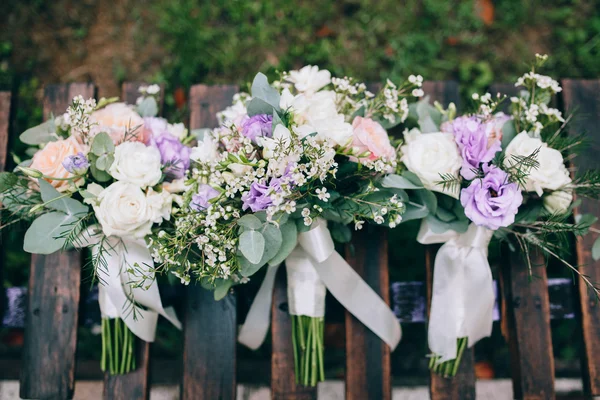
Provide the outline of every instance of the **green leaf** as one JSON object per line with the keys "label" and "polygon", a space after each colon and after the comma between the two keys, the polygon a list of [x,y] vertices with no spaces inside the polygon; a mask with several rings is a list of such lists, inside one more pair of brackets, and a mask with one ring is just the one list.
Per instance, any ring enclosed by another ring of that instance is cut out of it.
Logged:
{"label": "green leaf", "polygon": [[418,121],[420,131],[423,133],[427,133],[438,132],[442,119],[442,113],[429,103],[429,96],[423,97],[423,99],[416,103],[409,105],[409,115]]}
{"label": "green leaf", "polygon": [[506,149],[509,144],[517,134],[514,123],[515,122],[511,119],[506,122],[505,123],[502,127],[502,137],[501,141],[502,149]]}
{"label": "green leaf", "polygon": [[111,153],[107,154],[104,154],[99,157],[98,158],[95,163],[96,168],[99,170],[104,171],[108,171],[114,161],[114,155]]}
{"label": "green leaf", "polygon": [[264,230],[262,233],[265,240],[265,248],[264,253],[261,259],[261,263],[265,263],[275,256],[279,250],[282,244],[282,234],[279,228],[273,224],[267,223],[264,228]]}
{"label": "green leaf", "polygon": [[272,133],[274,132],[277,125],[285,125],[282,120],[278,113],[274,108],[272,111],[273,118],[272,123]]}
{"label": "green leaf", "polygon": [[404,214],[402,214],[402,222],[419,219],[425,218],[429,215],[429,211],[425,205],[414,203],[405,203],[406,208]]}
{"label": "green leaf", "polygon": [[[262,100],[268,104],[272,106],[272,108],[279,112],[280,108],[279,106],[280,100],[280,95],[278,91],[270,85],[266,76],[262,73],[258,73],[255,77],[252,84],[251,89],[251,94],[253,98],[257,98]],[[270,113],[270,111],[266,113]]]}
{"label": "green leaf", "polygon": [[441,233],[445,232],[449,230],[453,230],[459,233],[463,233],[467,231],[469,223],[469,220],[456,220],[452,222],[446,222],[442,221],[435,216],[431,214],[426,217],[428,225],[434,233]]}
{"label": "green leaf", "polygon": [[239,240],[239,248],[242,253],[247,260],[254,264],[259,263],[263,255],[265,248],[265,239],[261,233],[257,231],[249,230],[251,231],[246,231],[241,234]]}
{"label": "green leaf", "polygon": [[43,123],[34,127],[28,129],[20,135],[20,140],[24,143],[31,145],[37,145],[47,143],[51,141],[55,141],[59,138],[56,133],[56,127],[53,119],[49,119]]}
{"label": "green leaf", "polygon": [[453,212],[449,211],[442,207],[438,207],[435,216],[439,219],[444,222],[451,222],[457,219],[456,215]]}
{"label": "green leaf", "polygon": [[435,194],[431,191],[424,189],[414,192],[417,198],[419,203],[425,205],[428,209],[431,214],[435,214],[437,211],[437,198]]}
{"label": "green leaf", "polygon": [[381,183],[383,187],[391,188],[404,189],[422,189],[423,185],[416,184],[406,177],[394,174],[391,174],[384,177]]}
{"label": "green leaf", "polygon": [[95,155],[99,157],[105,154],[114,152],[115,147],[113,142],[108,133],[104,132],[100,132],[95,136],[91,145],[91,152]]}
{"label": "green leaf", "polygon": [[269,260],[269,265],[273,266],[282,263],[289,255],[297,245],[297,229],[295,221],[291,220],[281,225],[280,228],[282,239],[282,243],[276,255]]}
{"label": "green leaf", "polygon": [[145,97],[142,101],[137,107],[137,111],[140,116],[145,117],[155,117],[158,113],[158,105],[154,97]]}
{"label": "green leaf", "polygon": [[351,241],[352,235],[350,228],[346,225],[338,223],[332,223],[330,229],[331,235],[334,240],[339,243],[347,243]]}
{"label": "green leaf", "polygon": [[240,218],[237,222],[238,225],[252,230],[257,230],[261,228],[262,224],[259,218],[258,219],[255,215],[249,214]]}
{"label": "green leaf", "polygon": [[229,293],[229,289],[230,289],[232,285],[232,280],[227,280],[219,279],[215,281],[214,297],[215,301],[218,301],[224,298]]}
{"label": "green leaf", "polygon": [[76,216],[80,217],[83,215],[88,213],[89,208],[80,202],[70,197],[66,197],[58,198],[64,195],[59,192],[49,183],[43,179],[38,179],[39,186],[42,199],[46,206],[48,208],[63,212],[71,216]]}
{"label": "green leaf", "polygon": [[247,112],[250,117],[261,114],[271,114],[273,110],[273,106],[261,99],[257,98],[253,98],[248,102],[247,107]]}
{"label": "green leaf", "polygon": [[594,243],[592,247],[592,257],[594,261],[596,261],[600,260],[600,236]]}
{"label": "green leaf", "polygon": [[33,222],[25,234],[23,249],[27,252],[38,254],[50,254],[59,250],[63,247],[66,237],[61,237],[71,229],[71,225],[77,221],[76,217],[60,212],[50,212],[42,215],[35,220]]}
{"label": "green leaf", "polygon": [[17,184],[18,180],[18,176],[15,174],[11,172],[0,172],[0,193],[2,193],[9,190]]}
{"label": "green leaf", "polygon": [[210,133],[211,129],[207,128],[201,128],[199,129],[192,129],[190,132],[191,135],[199,141],[203,141],[205,136],[205,135]]}

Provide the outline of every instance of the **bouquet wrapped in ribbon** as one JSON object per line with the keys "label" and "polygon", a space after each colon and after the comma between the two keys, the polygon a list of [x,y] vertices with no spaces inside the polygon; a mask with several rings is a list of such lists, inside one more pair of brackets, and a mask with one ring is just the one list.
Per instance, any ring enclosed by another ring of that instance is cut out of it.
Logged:
{"label": "bouquet wrapped in ribbon", "polygon": [[[515,86],[522,89],[518,96],[511,97],[474,94],[475,112],[457,117],[453,105],[446,110],[421,103],[416,107],[419,126],[405,133],[405,143],[401,149],[401,162],[406,169],[403,174],[388,176],[385,182],[388,186],[410,190],[410,196],[422,200],[423,214],[414,216],[423,218],[417,240],[422,244],[444,243],[435,257],[433,291],[428,338],[433,355],[429,367],[447,376],[455,374],[464,349],[474,345],[476,341],[491,334],[493,305],[495,300],[491,271],[487,258],[487,249],[492,237],[505,241],[511,250],[522,252],[532,272],[530,253],[535,249],[558,260],[577,274],[577,269],[566,260],[571,235],[584,235],[595,220],[592,216],[576,216],[573,222],[573,194],[597,198],[600,191],[600,174],[596,171],[573,177],[567,168],[566,156],[573,153],[582,142],[582,136],[566,135],[565,128],[568,122],[557,109],[550,107],[550,100],[562,89],[554,79],[536,73],[548,56],[538,56],[531,71],[518,79]],[[502,101],[509,101],[510,114],[496,112]],[[599,290],[584,275],[580,277],[598,296]]]}
{"label": "bouquet wrapped in ribbon", "polygon": [[367,221],[394,227],[401,221],[405,208],[401,190],[383,188],[382,179],[397,168],[397,148],[385,129],[404,123],[409,113],[409,102],[421,95],[422,78],[413,76],[399,87],[389,81],[378,94],[369,92],[366,86],[350,78],[336,79],[327,71],[314,66],[307,66],[298,71],[285,72],[271,86],[263,74],[258,74],[253,81],[250,94],[240,93],[235,96],[233,105],[219,114],[220,127],[206,132],[191,153],[192,164],[183,206],[174,228],[161,230],[153,244],[153,255],[162,269],[177,275],[185,285],[193,279],[214,290],[216,300],[224,297],[233,285],[244,283],[262,268],[266,268],[266,276],[239,335],[239,341],[251,348],[258,348],[267,334],[273,283],[278,266],[285,262],[288,278],[289,311],[292,316],[297,381],[305,385],[314,385],[323,378],[323,337],[326,289],[343,305],[393,349],[400,339],[400,326],[388,306],[335,251],[334,242],[347,242],[351,235],[350,223],[357,230]]}
{"label": "bouquet wrapped in ribbon", "polygon": [[140,88],[141,95],[136,106],[118,102],[116,98],[96,100],[75,97],[66,112],[24,132],[20,137],[23,142],[32,146],[28,153],[32,156],[31,160],[20,162],[15,171],[0,174],[0,197],[4,227],[20,220],[31,223],[24,240],[24,249],[30,253],[47,254],[71,248],[90,248],[94,277],[99,283],[99,300],[102,319],[102,369],[112,374],[125,373],[135,368],[133,335],[150,342],[154,340],[158,315],[162,315],[180,329],[181,325],[172,309],[163,307],[153,271],[154,265],[147,242],[154,229],[171,219],[171,215],[183,200],[179,193],[183,188],[182,179],[189,167],[191,149],[184,144],[190,139],[183,124],[170,124],[164,119],[156,117],[159,86],[152,85]]}

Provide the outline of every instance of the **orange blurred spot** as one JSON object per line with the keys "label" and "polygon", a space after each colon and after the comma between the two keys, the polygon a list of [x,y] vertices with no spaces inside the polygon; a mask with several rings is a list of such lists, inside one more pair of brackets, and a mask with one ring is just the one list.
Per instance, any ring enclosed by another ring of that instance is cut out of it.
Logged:
{"label": "orange blurred spot", "polygon": [[387,55],[385,56],[392,57],[394,54],[394,49],[389,45],[387,45],[384,50],[384,53]]}
{"label": "orange blurred spot", "polygon": [[175,90],[174,94],[174,98],[177,109],[179,109],[183,108],[186,104],[187,100],[186,99],[185,90],[184,92],[183,88],[180,87]]}
{"label": "orange blurred spot", "polygon": [[494,21],[494,10],[495,12],[494,6],[491,0],[475,0],[475,8],[478,15],[484,23],[486,25],[491,25]]}
{"label": "orange blurred spot", "polygon": [[456,37],[452,36],[447,38],[447,43],[451,46],[455,46],[459,43],[459,39]]}
{"label": "orange blurred spot", "polygon": [[316,33],[317,37],[322,38],[333,36],[335,33],[333,30],[326,25],[324,25],[319,29],[318,29]]}
{"label": "orange blurred spot", "polygon": [[475,375],[477,379],[493,379],[495,376],[495,372],[491,363],[487,361],[481,361],[475,363]]}

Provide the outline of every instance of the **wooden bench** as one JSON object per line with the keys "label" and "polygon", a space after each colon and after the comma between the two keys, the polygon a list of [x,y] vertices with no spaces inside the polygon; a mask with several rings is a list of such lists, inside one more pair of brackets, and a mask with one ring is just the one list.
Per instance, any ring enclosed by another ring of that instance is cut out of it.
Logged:
{"label": "wooden bench", "polygon": [[[69,252],[47,256],[32,256],[21,378],[21,398],[66,399],[73,396],[80,285],[81,253]],[[534,271],[539,278],[530,283],[520,257],[505,253],[500,278],[503,331],[510,347],[515,399],[554,399],[554,371],[550,329],[550,303],[545,268]],[[235,294],[231,293],[223,301],[215,302],[211,293],[191,284],[186,290],[184,313],[184,352],[181,397],[185,399],[234,399],[236,392],[236,337],[238,325]],[[389,349],[350,315],[346,315],[346,399],[391,399],[391,374]],[[271,379],[272,397],[276,399],[316,399],[317,390],[296,385],[294,378],[289,316],[286,309],[285,273],[278,274],[273,295]],[[573,129],[587,131],[593,144],[574,162],[582,169],[598,166],[595,157],[600,140],[600,81],[565,80],[562,97],[566,112],[577,110],[582,117],[573,124]],[[385,300],[390,302],[386,233],[384,229],[371,227],[355,234],[353,239],[356,250],[347,260]],[[600,396],[600,306],[588,293],[584,285],[579,285],[575,302],[585,344],[582,358],[584,388],[589,395]],[[190,90],[190,128],[213,127],[217,124],[215,113],[230,104],[237,87],[228,85],[195,85]],[[143,399],[149,396],[149,344],[138,346],[138,370],[128,375],[106,378],[103,393],[105,399]],[[475,380],[473,351],[466,351],[457,376],[451,380],[430,374],[431,399],[475,399]],[[49,85],[45,88],[44,115],[63,112],[73,96],[80,94],[87,98],[94,95],[94,87],[89,84]],[[590,250],[596,235],[590,234],[576,245],[578,263],[592,281],[600,282],[600,263],[591,260]],[[0,169],[6,165],[10,93],[0,93]],[[432,98],[446,104],[451,101],[458,103],[458,85],[453,82],[426,82],[424,89]],[[427,293],[430,298],[433,261],[437,246],[426,246]],[[123,98],[130,103],[136,100],[138,84],[130,83],[123,86]],[[578,211],[600,215],[600,202],[584,200]],[[495,85],[492,91],[505,87]]]}

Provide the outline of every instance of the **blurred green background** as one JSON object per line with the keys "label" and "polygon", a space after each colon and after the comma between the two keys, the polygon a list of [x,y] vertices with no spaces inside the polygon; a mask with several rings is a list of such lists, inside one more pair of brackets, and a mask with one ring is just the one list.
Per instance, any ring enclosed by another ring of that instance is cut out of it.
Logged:
{"label": "blurred green background", "polygon": [[[422,74],[426,80],[458,80],[461,85],[461,95],[465,98],[475,91],[485,90],[491,83],[511,81],[524,72],[535,53],[548,53],[551,57],[544,72],[557,78],[600,78],[600,1],[534,0],[530,1],[500,0],[451,1],[445,0],[338,0],[276,1],[120,0],[4,0],[0,10],[0,89],[11,89],[16,95],[12,129],[12,151],[19,155],[22,149],[14,139],[23,130],[41,122],[41,97],[44,83],[91,81],[97,85],[99,97],[119,95],[121,82],[132,80],[164,83],[166,87],[166,115],[171,119],[186,119],[186,93],[193,83],[247,83],[257,71],[270,72],[315,64],[331,70],[334,75],[350,75],[365,81],[400,80],[410,74]],[[397,230],[392,234],[392,280],[423,280],[422,249],[412,243],[416,227],[414,223]],[[576,329],[572,320],[554,323],[553,333],[557,363],[576,364],[580,343],[572,338]],[[406,328],[400,357],[406,370],[423,364],[426,348],[424,326]],[[29,257],[21,251],[7,251],[3,286],[26,285]],[[482,342],[481,358],[492,363],[499,375],[507,375],[507,351],[497,330],[493,338]],[[163,326],[163,338],[154,349],[167,357],[178,354],[180,335]],[[84,331],[80,353],[85,357],[97,357],[98,338]],[[12,230],[4,236],[3,248],[20,249],[20,232]],[[5,339],[0,350],[8,351]],[[241,356],[256,357],[243,350]]]}

